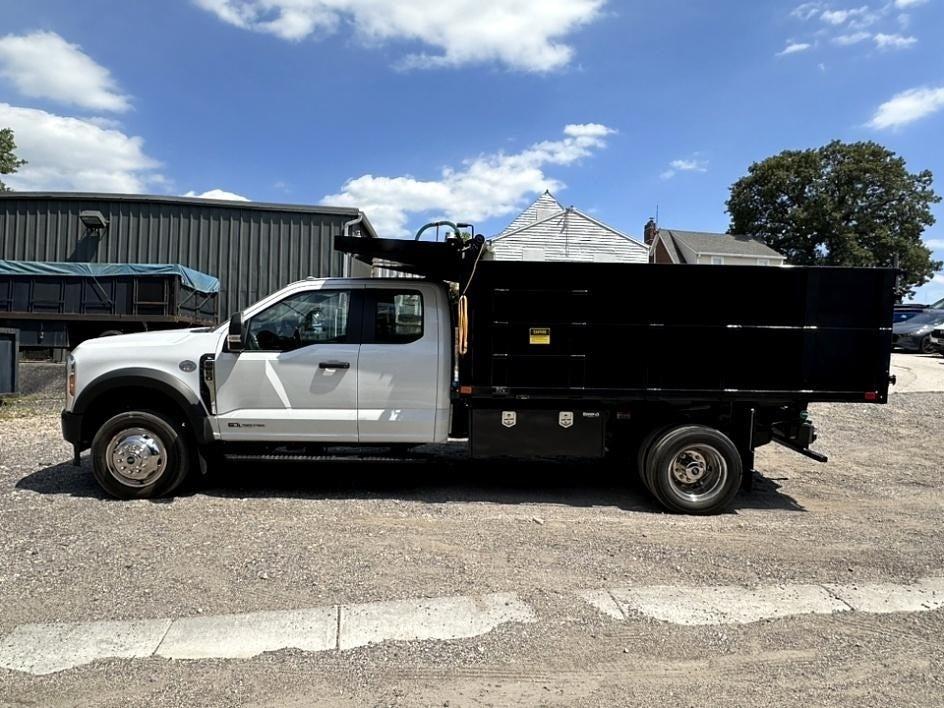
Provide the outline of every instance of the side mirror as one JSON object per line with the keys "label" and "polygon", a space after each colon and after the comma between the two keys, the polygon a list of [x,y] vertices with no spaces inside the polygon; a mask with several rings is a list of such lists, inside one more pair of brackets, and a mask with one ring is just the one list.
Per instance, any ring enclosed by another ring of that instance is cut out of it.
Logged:
{"label": "side mirror", "polygon": [[227,348],[229,352],[238,353],[244,350],[245,346],[242,317],[241,313],[237,312],[232,315],[229,324],[227,339]]}

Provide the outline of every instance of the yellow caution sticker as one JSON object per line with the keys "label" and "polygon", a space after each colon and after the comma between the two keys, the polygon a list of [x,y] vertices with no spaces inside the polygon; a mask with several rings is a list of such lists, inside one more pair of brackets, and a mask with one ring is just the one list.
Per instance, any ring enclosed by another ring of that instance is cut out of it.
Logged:
{"label": "yellow caution sticker", "polygon": [[551,341],[551,332],[550,328],[530,328],[529,335],[529,343],[532,345],[550,345]]}

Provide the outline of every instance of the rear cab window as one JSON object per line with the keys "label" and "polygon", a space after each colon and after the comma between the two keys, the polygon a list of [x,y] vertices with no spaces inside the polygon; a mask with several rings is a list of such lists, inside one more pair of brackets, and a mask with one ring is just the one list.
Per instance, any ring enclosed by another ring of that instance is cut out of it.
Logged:
{"label": "rear cab window", "polygon": [[422,295],[418,290],[405,289],[379,289],[370,291],[365,341],[378,344],[406,344],[420,340],[424,333],[424,305]]}

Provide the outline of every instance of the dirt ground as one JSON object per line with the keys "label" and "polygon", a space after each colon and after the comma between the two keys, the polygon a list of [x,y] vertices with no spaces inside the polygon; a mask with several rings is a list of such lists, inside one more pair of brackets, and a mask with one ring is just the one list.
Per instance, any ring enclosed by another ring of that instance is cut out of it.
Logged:
{"label": "dirt ground", "polygon": [[633,470],[601,465],[395,465],[267,466],[231,467],[204,487],[172,500],[121,502],[105,499],[91,479],[87,458],[79,470],[67,464],[71,452],[59,437],[58,419],[47,407],[1,410],[0,513],[0,637],[22,623],[144,618],[300,608],[340,603],[515,591],[537,610],[538,623],[508,624],[475,639],[388,643],[342,652],[279,651],[241,660],[110,659],[39,677],[0,669],[0,705],[568,705],[944,705],[944,612],[793,617],[742,625],[687,627],[640,618],[616,622],[575,599],[574,590],[634,585],[901,582],[944,573],[944,479],[941,474],[943,393],[898,393],[887,406],[819,405],[812,410],[829,463],[822,466],[786,450],[768,446],[757,453],[760,476],[753,492],[740,495],[733,513],[700,519],[663,513],[634,479]]}

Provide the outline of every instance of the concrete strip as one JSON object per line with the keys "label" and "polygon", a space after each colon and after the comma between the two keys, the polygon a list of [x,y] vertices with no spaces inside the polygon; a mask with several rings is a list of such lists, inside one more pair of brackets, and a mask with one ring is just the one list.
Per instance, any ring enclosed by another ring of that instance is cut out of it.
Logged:
{"label": "concrete strip", "polygon": [[891,373],[897,377],[897,384],[889,389],[889,393],[944,392],[944,360],[938,355],[925,355],[893,353],[891,357]]}
{"label": "concrete strip", "polygon": [[342,650],[389,640],[447,640],[482,635],[507,622],[536,622],[536,617],[531,607],[514,593],[497,593],[478,597],[452,597],[372,603],[341,607],[339,646]]}
{"label": "concrete strip", "polygon": [[823,586],[798,584],[749,588],[738,586],[653,586],[613,589],[612,595],[627,617],[637,614],[676,624],[687,625],[740,624],[755,622],[766,619],[805,614],[829,614],[850,610],[849,606],[832,595]]}
{"label": "concrete strip", "polygon": [[608,590],[588,590],[576,592],[577,596],[582,599],[603,614],[617,620],[624,620],[625,616],[617,603]]}
{"label": "concrete strip", "polygon": [[132,621],[105,621],[63,624],[31,624],[18,627],[0,641],[0,667],[41,675],[76,667],[102,658],[132,658],[152,656],[171,624],[171,619]]}
{"label": "concrete strip", "polygon": [[156,651],[157,655],[174,659],[229,658],[249,658],[265,652],[289,648],[295,648],[307,651],[322,651],[337,648],[338,609],[337,605],[297,611],[271,611],[214,616],[182,618],[174,620]]}
{"label": "concrete strip", "polygon": [[928,611],[944,607],[944,578],[930,578],[917,581],[915,585],[904,585],[888,583],[872,583],[852,585],[824,585],[827,589],[857,611],[874,613],[915,612]]}
{"label": "concrete strip", "polygon": [[481,635],[506,622],[536,622],[534,610],[514,593],[498,593],[475,598],[466,596],[372,603],[342,607],[333,606],[291,611],[273,611],[213,616],[121,622],[109,621],[83,623],[22,625],[0,640],[0,667],[40,675],[75,667],[105,658],[135,658],[156,655],[172,659],[249,658],[267,651],[295,648],[311,652],[350,648],[387,640],[447,640]]}

